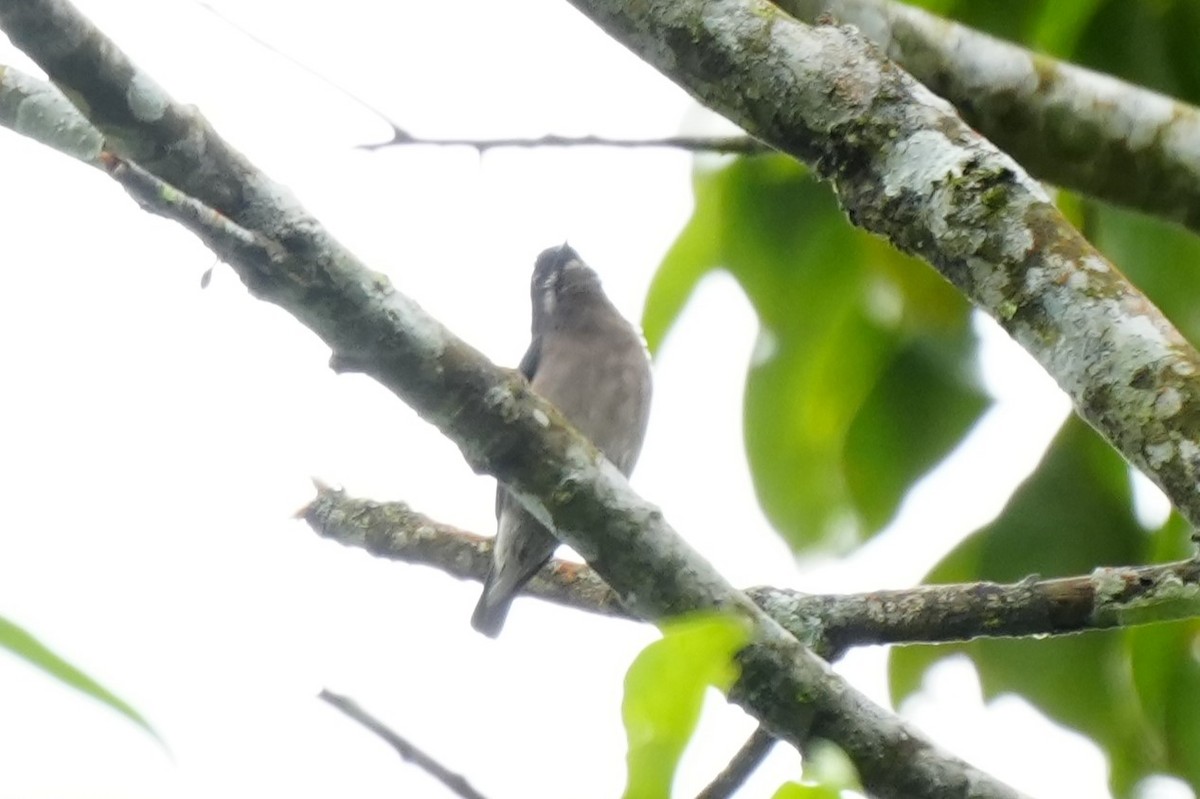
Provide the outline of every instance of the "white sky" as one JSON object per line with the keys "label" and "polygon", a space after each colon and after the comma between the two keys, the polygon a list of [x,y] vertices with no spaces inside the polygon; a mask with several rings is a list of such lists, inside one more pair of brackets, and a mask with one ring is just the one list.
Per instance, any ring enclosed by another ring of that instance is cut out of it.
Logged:
{"label": "white sky", "polygon": [[[228,268],[219,265],[208,291],[198,285],[214,257],[172,224],[141,213],[108,178],[0,130],[6,266],[0,306],[7,378],[0,424],[0,481],[6,488],[6,533],[0,537],[0,614],[22,625],[144,712],[170,745],[170,755],[122,718],[0,652],[0,797],[375,797],[448,795],[364,731],[314,699],[322,685],[350,695],[491,797],[617,796],[624,782],[624,743],[618,705],[625,668],[653,631],[519,600],[499,642],[476,636],[466,624],[479,587],[319,540],[290,515],[312,497],[312,475],[378,499],[403,499],[437,518],[485,533],[492,529],[492,482],[471,474],[452,445],[366,377],[332,375],[324,346],[285,313],[251,298]],[[389,135],[379,121],[343,96],[185,0],[92,0],[84,11],[179,99],[196,104],[236,146],[294,191],[346,243],[460,335],[501,363],[515,364],[527,343],[527,278],[537,251],[567,239],[598,269],[616,303],[634,319],[656,265],[690,212],[690,157],[670,151],[497,151],[481,159],[468,149],[353,150]],[[635,485],[736,584],[778,583],[817,591],[909,586],[958,538],[996,513],[1013,483],[1032,467],[1066,410],[1065,399],[1003,335],[985,324],[989,380],[1002,401],[955,459],[913,495],[896,527],[850,561],[796,564],[757,510],[741,447],[741,389],[756,320],[731,279],[714,275],[702,287],[656,363],[656,408]],[[222,12],[422,135],[481,137],[554,133],[658,136],[710,126],[687,97],[558,0],[445,4],[348,0],[337,5],[223,0]],[[1104,762],[1083,738],[1055,729],[1013,698],[984,711],[972,670],[961,663],[943,665],[911,715],[953,750],[1037,796],[1104,796]],[[676,788],[691,796],[720,768],[754,726],[741,712],[713,699]],[[851,654],[842,670],[879,701],[886,701],[882,653]],[[798,772],[798,757],[782,746],[741,795],[764,796]],[[28,64],[5,44],[0,63]],[[1154,797],[1188,796],[1168,786]]]}

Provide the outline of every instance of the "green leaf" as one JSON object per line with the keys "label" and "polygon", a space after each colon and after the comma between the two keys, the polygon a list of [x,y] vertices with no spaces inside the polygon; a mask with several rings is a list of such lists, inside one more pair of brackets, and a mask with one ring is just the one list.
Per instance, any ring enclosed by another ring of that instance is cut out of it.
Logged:
{"label": "green leaf", "polygon": [[1175,95],[1192,104],[1200,103],[1200,71],[1196,67],[1195,53],[1200,44],[1200,5],[1192,0],[1177,0],[1163,13],[1164,46],[1162,55],[1177,82]]}
{"label": "green leaf", "polygon": [[733,658],[748,640],[748,630],[743,622],[733,617],[714,614],[699,614],[663,624],[663,638],[647,646],[632,663],[626,676],[622,712],[628,740],[628,780],[624,799],[664,799],[669,796],[678,762],[697,724],[705,692],[710,685],[727,692],[739,674]]}
{"label": "green leaf", "polygon": [[659,344],[704,273],[716,269],[728,270],[743,288],[761,320],[759,345],[747,379],[744,426],[747,452],[758,497],[768,517],[797,550],[818,547],[843,549],[878,531],[893,517],[908,489],[957,444],[987,406],[974,374],[975,340],[970,327],[968,305],[937,273],[849,225],[830,192],[793,161],[781,156],[737,160],[721,169],[695,175],[696,209],[652,283],[643,322],[652,345]]}
{"label": "green leaf", "polygon": [[141,714],[131,706],[77,668],[53,652],[27,631],[7,619],[0,617],[0,646],[29,662],[51,676],[107,705],[132,721],[161,743],[162,739]]}
{"label": "green leaf", "polygon": [[[947,340],[924,336],[898,351],[860,408],[848,430],[844,452],[844,471],[854,505],[869,530],[881,529],[891,518],[913,482],[937,464],[956,445],[989,405],[985,397],[975,389],[971,375],[965,372],[964,365],[972,363],[974,342],[965,336]],[[918,424],[913,422],[933,410],[933,415]]]}
{"label": "green leaf", "polygon": [[773,795],[771,799],[839,799],[841,795],[841,790],[826,785],[791,782],[783,784]]}

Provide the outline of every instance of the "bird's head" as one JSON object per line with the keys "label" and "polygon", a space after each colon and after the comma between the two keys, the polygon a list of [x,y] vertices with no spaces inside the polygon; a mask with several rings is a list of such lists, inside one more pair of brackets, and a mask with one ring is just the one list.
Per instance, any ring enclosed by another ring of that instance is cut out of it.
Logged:
{"label": "bird's head", "polygon": [[603,296],[599,278],[595,271],[586,265],[579,256],[567,243],[543,251],[537,258],[531,284],[531,298],[536,316],[552,318],[562,301],[583,295]]}

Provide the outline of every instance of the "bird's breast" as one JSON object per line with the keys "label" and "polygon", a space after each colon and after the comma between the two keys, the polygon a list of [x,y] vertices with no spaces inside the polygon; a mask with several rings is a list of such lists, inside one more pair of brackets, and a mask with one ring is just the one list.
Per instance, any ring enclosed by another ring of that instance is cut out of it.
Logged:
{"label": "bird's breast", "polygon": [[565,333],[549,337],[543,343],[543,350],[532,384],[534,389],[553,404],[626,475],[630,473],[639,453],[648,418],[651,389],[649,364],[641,340],[631,328],[614,335],[573,335]]}

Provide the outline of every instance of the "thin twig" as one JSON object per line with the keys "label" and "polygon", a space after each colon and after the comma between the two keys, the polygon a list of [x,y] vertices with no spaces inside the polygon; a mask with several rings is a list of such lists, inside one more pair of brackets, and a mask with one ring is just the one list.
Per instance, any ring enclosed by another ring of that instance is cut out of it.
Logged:
{"label": "thin twig", "polygon": [[688,151],[746,155],[776,152],[765,144],[745,135],[707,137],[703,136],[676,136],[628,139],[589,135],[574,137],[551,134],[539,137],[524,138],[520,137],[488,139],[454,138],[427,138],[414,136],[396,125],[391,140],[379,143],[359,145],[358,149],[375,150],[396,146],[422,145],[429,146],[461,146],[473,148],[480,153],[499,148],[580,147],[641,148],[670,148]]}
{"label": "thin twig", "polygon": [[750,736],[723,771],[718,774],[709,785],[697,795],[697,799],[725,799],[735,793],[770,753],[777,739],[763,727],[759,726]]}
{"label": "thin twig", "polygon": [[319,694],[319,698],[331,705],[381,738],[394,748],[402,759],[416,766],[435,778],[456,795],[465,799],[486,799],[483,795],[473,788],[464,777],[449,770],[360,707],[357,703],[347,697],[336,694],[324,688]]}

